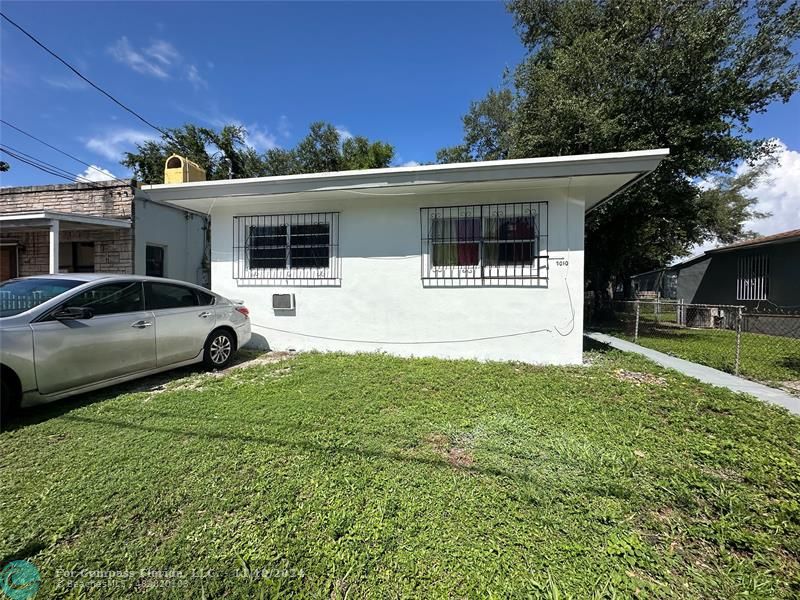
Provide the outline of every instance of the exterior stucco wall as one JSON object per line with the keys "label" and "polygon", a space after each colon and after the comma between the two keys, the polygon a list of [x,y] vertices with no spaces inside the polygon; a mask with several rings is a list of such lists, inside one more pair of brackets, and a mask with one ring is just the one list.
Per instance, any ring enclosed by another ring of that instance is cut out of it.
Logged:
{"label": "exterior stucco wall", "polygon": [[795,242],[709,254],[707,258],[680,270],[678,297],[687,302],[710,304],[731,304],[749,306],[756,306],[760,301],[744,301],[736,299],[736,288],[739,257],[749,255],[764,255],[769,257],[769,302],[779,306],[800,306],[800,242]]}
{"label": "exterior stucco wall", "polygon": [[209,280],[207,262],[205,256],[207,244],[206,237],[207,219],[199,214],[189,212],[164,204],[151,201],[142,196],[137,196],[135,203],[135,273],[146,274],[146,245],[155,245],[165,248],[165,277],[173,278],[208,286]]}
{"label": "exterior stucco wall", "polygon": [[787,306],[800,307],[800,242],[773,245],[769,254],[770,258],[770,283],[769,300],[780,306]]}
{"label": "exterior stucco wall", "polygon": [[[517,360],[534,363],[578,364],[582,357],[583,226],[584,222],[584,198],[567,199],[565,187],[529,191],[378,196],[361,193],[348,200],[315,201],[311,195],[280,204],[219,199],[212,212],[212,290],[233,299],[242,299],[250,311],[255,343],[277,349],[337,351],[384,351],[392,354],[494,360]],[[420,207],[539,201],[548,201],[549,280],[544,287],[425,287],[421,278]],[[342,277],[340,285],[328,287],[277,285],[233,279],[233,216],[242,215],[303,213],[339,211],[339,251]],[[284,317],[271,308],[274,293],[294,293],[297,309]]]}
{"label": "exterior stucco wall", "polygon": [[699,288],[708,269],[712,259],[710,257],[680,269],[678,275],[678,290],[677,299],[682,300],[688,303],[699,303],[700,301],[695,299]]}

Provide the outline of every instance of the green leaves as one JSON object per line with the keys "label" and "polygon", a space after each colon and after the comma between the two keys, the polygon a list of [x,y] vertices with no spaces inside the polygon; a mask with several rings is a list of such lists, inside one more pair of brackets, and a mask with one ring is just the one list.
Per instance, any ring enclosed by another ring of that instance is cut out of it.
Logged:
{"label": "green leaves", "polygon": [[136,180],[147,184],[163,182],[164,161],[173,153],[185,156],[205,169],[208,180],[254,177],[388,167],[394,156],[394,146],[380,141],[371,142],[363,136],[343,138],[339,131],[331,125],[323,122],[316,122],[310,125],[309,133],[292,149],[272,148],[261,154],[247,144],[247,130],[240,125],[226,125],[218,131],[190,124],[170,130],[160,141],[149,141],[137,145],[137,152],[127,153],[121,164],[133,170]]}
{"label": "green leaves", "polygon": [[[378,354],[303,354],[274,363],[253,360],[250,366],[219,374],[175,372],[40,407],[21,417],[15,428],[0,434],[0,562],[14,556],[29,559],[41,570],[43,597],[95,594],[98,579],[57,576],[57,570],[135,571],[136,576],[106,581],[103,598],[125,598],[149,589],[178,597],[386,597],[699,598],[795,598],[800,569],[796,557],[800,547],[800,420],[786,411],[724,389],[707,386],[633,355],[594,351],[588,366],[562,367],[399,358]],[[178,571],[169,589],[152,587],[160,578],[140,575],[140,569]],[[621,371],[657,377],[665,385],[641,385],[619,377]],[[470,466],[452,461],[454,448],[469,451]]]}
{"label": "green leaves", "polygon": [[719,194],[698,188],[698,180],[728,174],[742,161],[757,163],[774,152],[771,142],[750,137],[750,116],[764,111],[771,102],[787,101],[800,85],[800,67],[792,46],[800,36],[800,6],[795,0],[714,0],[710,2],[658,0],[601,1],[597,0],[512,0],[507,4],[528,54],[514,72],[513,90],[490,91],[486,98],[473,103],[464,118],[464,140],[461,145],[439,151],[438,162],[608,152],[669,146],[671,154],[655,175],[621,195],[587,221],[587,272],[595,273],[594,290],[601,291],[611,283],[626,284],[629,274],[664,265],[696,244],[714,237],[726,241],[746,235],[741,223],[755,217],[744,180],[735,184],[722,180]]}

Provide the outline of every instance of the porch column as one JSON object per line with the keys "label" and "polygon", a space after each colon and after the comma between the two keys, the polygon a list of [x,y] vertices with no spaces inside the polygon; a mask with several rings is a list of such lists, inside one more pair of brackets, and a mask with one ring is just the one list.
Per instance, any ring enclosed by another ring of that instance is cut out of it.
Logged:
{"label": "porch column", "polygon": [[59,272],[59,220],[50,220],[49,241],[49,273],[54,274]]}

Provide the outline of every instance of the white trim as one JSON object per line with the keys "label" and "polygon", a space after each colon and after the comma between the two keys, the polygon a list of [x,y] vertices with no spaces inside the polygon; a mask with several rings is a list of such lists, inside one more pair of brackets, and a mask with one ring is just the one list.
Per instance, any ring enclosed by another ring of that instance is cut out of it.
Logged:
{"label": "white trim", "polygon": [[208,214],[188,208],[180,207],[173,204],[150,198],[148,194],[142,188],[136,188],[135,199],[147,204],[152,204],[156,206],[167,208],[176,211],[185,212],[204,219],[208,219]]}
{"label": "white trim", "polygon": [[631,181],[651,172],[669,153],[668,148],[642,151],[463,163],[305,174],[256,178],[152,185],[142,187],[152,198],[181,206],[191,204],[197,209],[208,209],[209,202],[201,201],[222,198],[265,197],[299,193],[324,192],[355,192],[359,190],[375,191],[391,188],[404,188],[408,194],[428,192],[424,186],[518,181],[611,175],[628,176],[624,183],[615,184],[614,192]]}
{"label": "white trim", "polygon": [[[335,263],[338,259],[338,231],[333,231],[338,225],[339,213],[283,213],[279,214],[247,215],[236,216],[233,221],[238,233],[238,238],[242,244],[238,250],[242,255],[237,257],[237,247],[233,251],[234,259],[238,264],[237,272],[241,275],[234,279],[249,280],[293,281],[302,280],[338,280]],[[317,225],[328,224],[328,256],[329,262],[327,267],[295,267],[291,265],[291,249],[296,246],[291,245],[291,230],[293,225]],[[253,227],[272,227],[270,226],[286,227],[285,242],[285,268],[254,267],[250,266],[252,249],[250,239]],[[249,223],[246,218],[268,217],[269,222],[259,223]],[[313,217],[309,220],[295,221],[295,217]],[[237,221],[237,219],[245,219],[245,221]]]}
{"label": "white trim", "polygon": [[294,181],[333,180],[349,180],[367,179],[373,176],[403,174],[490,171],[498,168],[517,167],[541,167],[553,165],[576,165],[606,161],[615,161],[646,158],[654,158],[660,160],[669,155],[669,149],[663,148],[640,151],[621,152],[534,158],[426,165],[421,165],[410,167],[397,167],[303,174],[254,178],[245,178],[233,180],[218,180],[172,184],[157,184],[142,186],[142,190],[149,191],[172,189],[203,188],[231,185],[239,186],[255,183],[265,184]]}
{"label": "white trim", "polygon": [[769,287],[769,256],[765,254],[746,254],[738,257],[737,264],[737,283],[736,300],[753,301],[767,300]]}
{"label": "white trim", "polygon": [[39,211],[41,212],[20,213],[4,214],[0,215],[0,223],[30,220],[42,221],[35,225],[48,226],[53,222],[75,223],[128,229],[132,226],[130,220],[118,219],[54,211]]}
{"label": "white trim", "polygon": [[49,274],[55,274],[59,273],[60,252],[60,224],[58,220],[55,219],[50,221],[49,240]]}

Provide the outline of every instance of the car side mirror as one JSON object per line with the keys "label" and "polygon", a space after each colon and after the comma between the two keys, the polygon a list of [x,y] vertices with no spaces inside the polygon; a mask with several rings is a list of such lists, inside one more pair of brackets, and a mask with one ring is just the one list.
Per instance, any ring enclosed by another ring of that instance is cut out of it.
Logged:
{"label": "car side mirror", "polygon": [[93,317],[94,313],[92,309],[87,307],[64,307],[53,314],[54,319],[62,321],[70,320],[89,319]]}

